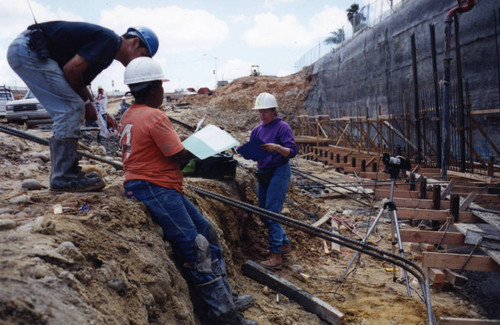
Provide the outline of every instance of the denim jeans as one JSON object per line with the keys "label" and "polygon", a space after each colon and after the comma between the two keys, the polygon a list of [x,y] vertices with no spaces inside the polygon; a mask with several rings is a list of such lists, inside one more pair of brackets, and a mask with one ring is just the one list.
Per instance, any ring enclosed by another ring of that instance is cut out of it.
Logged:
{"label": "denim jeans", "polygon": [[[155,185],[149,182],[141,180],[130,180],[125,183],[125,193],[127,197],[134,198],[145,205],[152,216],[153,220],[163,228],[164,239],[170,243],[175,254],[181,258],[183,262],[192,265],[196,263],[197,259],[195,241],[196,235],[201,234],[207,239],[210,244],[210,252],[212,261],[222,260],[222,250],[218,241],[213,227],[207,219],[203,217],[190,201],[182,194],[175,190]],[[219,276],[213,272],[207,273],[202,273],[195,270],[188,270],[195,285],[203,284],[214,280]]]}
{"label": "denim jeans", "polygon": [[[259,207],[276,213],[280,213],[283,206],[290,181],[291,173],[290,165],[287,163],[275,169],[269,185],[266,187],[259,183],[258,186],[258,191]],[[280,223],[261,216],[261,219],[267,228],[269,237],[269,250],[274,253],[281,253],[281,245],[289,245],[290,241],[287,237],[285,232]]]}
{"label": "denim jeans", "polygon": [[29,40],[28,31],[24,31],[9,46],[7,54],[7,59],[11,67],[26,84],[50,115],[53,121],[53,135],[55,139],[74,138],[80,138],[80,127],[84,120],[84,102],[68,83],[62,70],[56,61],[49,59],[43,61],[38,58],[36,53],[29,48],[27,44]]}

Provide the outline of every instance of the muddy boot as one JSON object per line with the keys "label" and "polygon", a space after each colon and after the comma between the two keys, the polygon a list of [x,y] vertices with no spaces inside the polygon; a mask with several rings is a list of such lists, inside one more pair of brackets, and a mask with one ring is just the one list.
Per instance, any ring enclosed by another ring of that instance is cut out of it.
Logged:
{"label": "muddy boot", "polygon": [[235,310],[232,311],[226,314],[221,315],[213,320],[214,324],[221,325],[258,325],[258,323],[252,320],[247,319],[241,316],[241,314]]}
{"label": "muddy boot", "polygon": [[79,157],[77,153],[77,145],[78,139],[74,138],[58,139],[52,137],[49,141],[51,161],[51,169],[50,186],[52,191],[69,192],[82,192],[97,191],[103,188],[106,185],[100,177],[93,175],[88,176],[83,173],[78,165]]}
{"label": "muddy boot", "polygon": [[242,312],[246,310],[251,307],[254,303],[254,298],[250,295],[249,294],[239,295],[232,293],[233,301],[234,304],[236,309],[240,312]]}
{"label": "muddy boot", "polygon": [[281,269],[282,263],[282,257],[281,253],[275,253],[271,252],[271,254],[268,260],[260,262],[262,263],[260,264],[269,269]]}
{"label": "muddy boot", "polygon": [[240,296],[233,292],[228,282],[227,278],[227,274],[226,269],[225,262],[222,258],[212,261],[212,269],[214,273],[222,278],[225,287],[228,293],[231,293],[233,302],[236,310],[242,312],[248,309],[254,304],[254,300],[252,296],[248,294],[242,295]]}

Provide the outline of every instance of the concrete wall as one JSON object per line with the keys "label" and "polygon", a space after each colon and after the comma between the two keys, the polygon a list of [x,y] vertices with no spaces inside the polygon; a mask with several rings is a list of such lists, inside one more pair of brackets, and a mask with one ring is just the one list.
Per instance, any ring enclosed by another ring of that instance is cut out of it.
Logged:
{"label": "concrete wall", "polygon": [[[445,45],[444,22],[447,12],[458,4],[456,0],[410,0],[390,16],[374,27],[362,30],[359,34],[316,62],[313,67],[313,71],[316,84],[315,88],[308,97],[306,105],[309,115],[324,114],[329,113],[331,117],[355,115],[356,109],[361,109],[361,115],[365,115],[365,110],[372,117],[380,104],[383,115],[390,109],[395,114],[402,111],[402,93],[406,90],[405,97],[413,106],[413,80],[411,46],[411,35],[415,33],[419,88],[432,87],[433,77],[430,34],[429,25],[434,23],[436,40],[438,79],[443,80],[443,60]],[[498,46],[500,39],[496,30],[500,31],[500,0],[478,0],[476,5],[472,10],[461,15],[459,20],[463,78],[468,78],[472,103],[472,110],[478,110],[499,108],[499,63]],[[453,35],[452,46],[451,78],[453,83],[457,81],[456,67],[455,38]],[[499,121],[492,123],[496,132],[491,135],[500,140]]]}

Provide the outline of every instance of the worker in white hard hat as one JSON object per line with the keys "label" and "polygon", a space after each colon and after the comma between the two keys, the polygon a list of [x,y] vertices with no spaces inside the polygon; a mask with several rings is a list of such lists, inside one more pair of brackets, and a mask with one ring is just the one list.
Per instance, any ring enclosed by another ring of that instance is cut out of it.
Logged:
{"label": "worker in white hard hat", "polygon": [[169,119],[159,108],[163,102],[164,94],[162,83],[166,81],[160,64],[150,58],[137,58],[128,65],[125,71],[125,81],[135,99],[134,104],[125,112],[120,121],[120,142],[122,149],[122,157],[125,174],[124,188],[127,197],[134,198],[146,206],[153,218],[163,229],[164,238],[171,243],[174,253],[181,259],[190,283],[209,311],[206,316],[211,324],[231,324],[254,325],[258,323],[241,317],[240,312],[253,305],[253,299],[250,295],[234,296],[228,283],[225,264],[215,228],[195,207],[183,193],[183,178],[182,169],[193,156],[184,147]]}
{"label": "worker in white hard hat", "polygon": [[[283,206],[290,181],[291,175],[291,169],[289,163],[289,159],[295,157],[298,151],[291,128],[283,119],[277,116],[276,110],[278,106],[275,97],[271,94],[264,92],[257,97],[253,109],[259,112],[261,123],[253,129],[250,136],[250,140],[257,138],[265,143],[261,145],[261,149],[271,153],[271,154],[257,161],[258,197],[260,207],[273,212],[280,213]],[[260,263],[268,269],[280,269],[282,265],[282,256],[291,253],[291,245],[286,233],[280,223],[267,218],[260,217],[268,230],[270,257],[266,260]]]}

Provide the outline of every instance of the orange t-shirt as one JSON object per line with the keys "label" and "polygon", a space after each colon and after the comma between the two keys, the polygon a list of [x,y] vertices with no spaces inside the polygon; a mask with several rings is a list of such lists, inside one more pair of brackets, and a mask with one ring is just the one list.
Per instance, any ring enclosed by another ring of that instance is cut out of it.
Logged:
{"label": "orange t-shirt", "polygon": [[120,120],[120,143],[122,151],[122,157],[125,173],[125,182],[129,180],[144,180],[160,186],[172,189],[182,193],[183,174],[178,163],[169,157],[180,152],[184,148],[173,126],[168,118],[161,110],[143,105],[132,105],[124,114]]}

